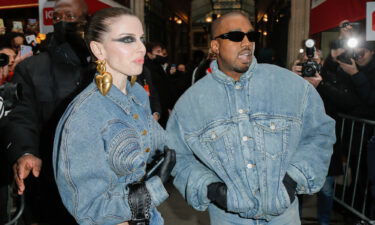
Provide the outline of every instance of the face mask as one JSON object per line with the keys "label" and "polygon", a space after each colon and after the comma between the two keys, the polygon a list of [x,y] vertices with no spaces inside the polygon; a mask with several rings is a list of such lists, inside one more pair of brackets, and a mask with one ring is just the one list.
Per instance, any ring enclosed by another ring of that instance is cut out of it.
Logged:
{"label": "face mask", "polygon": [[62,43],[68,41],[68,39],[74,39],[77,37],[79,37],[78,32],[78,23],[76,22],[69,22],[61,21],[54,24],[54,35],[57,40]]}
{"label": "face mask", "polygon": [[159,56],[161,55],[156,55],[156,59],[155,57],[154,61],[160,64],[163,64],[167,62],[168,58],[167,57]]}

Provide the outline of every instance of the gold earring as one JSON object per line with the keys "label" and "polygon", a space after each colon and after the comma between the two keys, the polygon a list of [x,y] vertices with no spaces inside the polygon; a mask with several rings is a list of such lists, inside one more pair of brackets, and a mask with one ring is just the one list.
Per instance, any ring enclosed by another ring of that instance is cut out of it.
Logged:
{"label": "gold earring", "polygon": [[131,76],[131,81],[130,82],[132,87],[134,85],[137,79],[137,76]]}
{"label": "gold earring", "polygon": [[96,68],[99,73],[100,74],[95,77],[95,79],[97,87],[102,95],[105,96],[109,91],[112,85],[112,76],[110,73],[106,72],[106,66],[105,68],[106,61],[104,60],[98,60],[94,63],[98,64]]}

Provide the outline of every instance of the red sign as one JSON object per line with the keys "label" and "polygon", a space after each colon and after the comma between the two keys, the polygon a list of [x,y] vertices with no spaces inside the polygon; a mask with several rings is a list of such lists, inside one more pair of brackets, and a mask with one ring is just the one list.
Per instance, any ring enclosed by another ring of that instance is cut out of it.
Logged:
{"label": "red sign", "polygon": [[53,12],[54,12],[53,8],[44,8],[43,11],[43,24],[46,25],[53,25]]}
{"label": "red sign", "polygon": [[372,14],[372,30],[375,31],[375,10]]}

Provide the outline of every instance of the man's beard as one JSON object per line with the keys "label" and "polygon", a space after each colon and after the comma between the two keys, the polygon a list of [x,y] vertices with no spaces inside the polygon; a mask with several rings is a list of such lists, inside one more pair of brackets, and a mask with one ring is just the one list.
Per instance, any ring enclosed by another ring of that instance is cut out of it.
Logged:
{"label": "man's beard", "polygon": [[233,71],[238,72],[236,73],[241,73],[241,74],[246,72],[246,70],[247,72],[251,64],[248,65],[243,67],[233,67]]}

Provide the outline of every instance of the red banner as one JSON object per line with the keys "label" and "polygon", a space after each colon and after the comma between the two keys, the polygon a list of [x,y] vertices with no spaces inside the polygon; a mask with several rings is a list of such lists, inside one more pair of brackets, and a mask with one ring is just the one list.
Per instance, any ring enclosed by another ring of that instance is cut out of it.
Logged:
{"label": "red banner", "polygon": [[351,22],[357,21],[366,18],[366,2],[371,0],[324,0],[326,1],[321,1],[322,3],[311,9],[310,18],[310,35],[324,31],[338,26],[341,21],[347,19]]}

